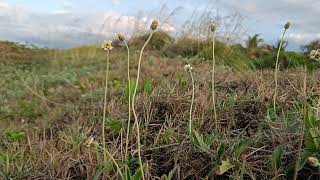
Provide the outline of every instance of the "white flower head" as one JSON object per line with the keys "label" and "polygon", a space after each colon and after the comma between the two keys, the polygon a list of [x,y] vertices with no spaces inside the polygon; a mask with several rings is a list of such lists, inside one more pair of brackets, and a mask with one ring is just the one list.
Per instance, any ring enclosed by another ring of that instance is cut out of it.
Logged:
{"label": "white flower head", "polygon": [[320,166],[319,160],[317,158],[313,157],[308,157],[307,160],[308,164],[313,167],[315,167]]}
{"label": "white flower head", "polygon": [[87,140],[87,148],[90,148],[91,144],[94,142],[94,138],[92,136],[91,138]]}
{"label": "white flower head", "polygon": [[113,41],[108,40],[104,40],[103,44],[101,46],[102,49],[106,51],[109,51],[113,49],[112,42]]}
{"label": "white flower head", "polygon": [[187,72],[192,71],[192,66],[189,64],[188,64],[184,66],[184,70]]}

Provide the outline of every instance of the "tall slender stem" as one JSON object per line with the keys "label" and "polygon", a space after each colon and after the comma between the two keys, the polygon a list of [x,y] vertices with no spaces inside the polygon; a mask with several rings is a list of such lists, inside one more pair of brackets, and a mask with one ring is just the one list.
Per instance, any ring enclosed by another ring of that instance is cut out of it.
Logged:
{"label": "tall slender stem", "polygon": [[[114,164],[115,165],[119,175],[120,176],[122,180],[125,179],[118,164],[114,158],[113,157],[111,153],[109,152],[104,148],[103,147],[104,154],[108,155],[111,159]],[[98,148],[99,148],[99,147],[97,144]]]}
{"label": "tall slender stem", "polygon": [[215,126],[217,132],[218,129],[218,123],[216,109],[215,91],[215,35],[213,31],[212,44],[212,53],[213,57],[212,66],[212,96],[213,108],[214,114]]}
{"label": "tall slender stem", "polygon": [[278,80],[279,60],[280,54],[282,47],[284,39],[285,34],[287,29],[286,28],[283,32],[280,42],[278,49],[276,61],[275,68],[274,79],[275,83],[275,87],[273,101],[274,112],[276,116],[276,104],[277,94],[278,84]]}
{"label": "tall slender stem", "polygon": [[304,69],[304,77],[303,86],[304,104],[303,111],[302,126],[301,124],[302,128],[301,131],[299,144],[298,149],[298,158],[295,167],[294,175],[293,179],[296,180],[297,178],[298,173],[299,169],[299,163],[301,154],[301,150],[303,145],[304,134],[305,128],[305,121],[307,117],[307,67],[305,64]]}
{"label": "tall slender stem", "polygon": [[145,48],[151,39],[153,35],[153,31],[152,30],[149,36],[149,37],[143,46],[140,53],[138,64],[138,70],[136,80],[135,87],[132,99],[132,108],[135,120],[135,122],[134,124],[136,127],[137,138],[138,150],[139,164],[141,169],[142,175],[143,180],[144,180],[144,174],[142,161],[141,157],[141,153],[140,136],[140,130],[137,114],[135,108],[135,99],[137,91],[140,75],[141,63],[143,52]]}
{"label": "tall slender stem", "polygon": [[[108,86],[108,77],[109,67],[110,55],[110,51],[107,51],[107,65],[105,79],[105,84],[104,101],[103,111],[102,128],[102,134],[103,148],[106,149],[105,134],[105,125],[107,104],[107,100]],[[107,157],[105,151],[104,152],[104,162],[106,162]]]}
{"label": "tall slender stem", "polygon": [[130,51],[128,46],[126,42],[127,41],[122,41],[124,42],[127,49],[127,59],[128,57],[127,62],[127,71],[128,87],[128,119],[127,130],[126,137],[125,154],[125,158],[127,161],[128,152],[129,136],[130,130],[131,114],[131,91],[130,74]]}
{"label": "tall slender stem", "polygon": [[189,117],[189,123],[188,127],[189,137],[191,137],[192,131],[192,114],[193,110],[194,98],[195,91],[194,78],[192,72],[192,70],[189,70],[190,76],[191,76],[192,84],[192,96],[190,108]]}

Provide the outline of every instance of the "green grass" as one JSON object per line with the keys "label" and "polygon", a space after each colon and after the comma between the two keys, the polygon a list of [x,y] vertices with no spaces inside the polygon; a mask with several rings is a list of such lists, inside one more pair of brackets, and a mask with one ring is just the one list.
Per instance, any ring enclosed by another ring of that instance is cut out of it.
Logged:
{"label": "green grass", "polygon": [[[177,177],[189,179],[201,178],[268,179],[275,177],[282,179],[290,179],[293,174],[302,119],[303,99],[301,95],[303,72],[300,67],[306,61],[305,57],[292,52],[286,52],[280,64],[282,68],[279,74],[279,98],[276,117],[272,107],[273,76],[272,67],[273,53],[264,57],[252,59],[239,47],[224,48],[218,44],[217,51],[216,86],[218,127],[217,131],[212,117],[213,109],[209,103],[211,98],[211,63],[209,50],[208,58],[200,53],[190,54],[190,57],[166,56],[161,48],[169,45],[159,46],[154,45],[155,49],[147,49],[144,57],[139,88],[136,99],[136,109],[139,119],[141,139],[141,153],[146,179]],[[124,172],[126,165],[130,171],[122,176],[133,179],[141,175],[136,145],[135,131],[131,131],[129,137],[129,158],[124,160],[127,119],[128,88],[127,81],[127,60],[125,48],[117,48],[111,52],[110,67],[109,95],[107,99],[106,141],[107,151],[113,156],[103,163],[103,154],[101,133],[105,67],[106,63],[104,52],[95,46],[64,50],[36,50],[41,54],[46,54],[46,58],[20,59],[0,58],[0,179],[120,179],[119,171],[115,164]],[[319,132],[319,91],[317,83],[320,79],[319,70],[315,69],[308,75],[308,105],[309,109],[305,133],[305,142],[301,154],[299,177],[319,177],[319,169],[310,165],[306,159],[311,156],[320,159],[319,144],[316,136]],[[187,63],[193,63],[193,72],[195,83],[195,94],[192,127],[194,131],[190,139],[188,133],[188,123],[192,89],[190,79],[182,67]],[[130,70],[132,78],[136,75],[138,52],[132,51]]]}

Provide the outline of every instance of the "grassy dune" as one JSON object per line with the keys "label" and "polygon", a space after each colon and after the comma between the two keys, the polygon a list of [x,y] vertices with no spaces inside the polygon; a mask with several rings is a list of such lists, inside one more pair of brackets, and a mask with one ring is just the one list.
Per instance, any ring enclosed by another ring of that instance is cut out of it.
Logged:
{"label": "grassy dune", "polygon": [[[303,113],[303,69],[299,67],[281,70],[279,74],[277,108],[277,113],[273,109],[272,102],[274,87],[273,69],[260,70],[235,68],[223,63],[219,56],[217,60],[215,87],[217,103],[218,130],[216,131],[213,116],[211,89],[211,62],[192,58],[163,56],[163,51],[152,49],[151,45],[143,57],[142,73],[136,100],[136,108],[140,125],[142,160],[144,164],[144,174],[146,179],[279,179],[292,179],[293,173],[299,150],[300,134],[304,117],[306,122],[303,148],[301,152],[301,162],[299,168],[298,179],[319,178],[319,166],[313,167],[309,157],[319,158],[319,115],[320,71],[316,70],[309,73],[307,79],[308,109],[306,118]],[[64,50],[29,49],[27,46],[24,51],[9,49],[12,55],[6,52],[0,58],[0,179],[120,179],[115,165],[110,157],[103,163],[102,137],[101,133],[106,55],[97,45]],[[118,47],[111,51],[110,64],[109,91],[107,99],[106,138],[106,149],[113,157],[123,172],[127,166],[132,174],[139,174],[139,167],[135,132],[132,127],[129,138],[129,158],[124,160],[124,151],[128,113],[127,70],[126,52],[124,47]],[[191,79],[182,67],[187,63],[192,63],[195,82],[195,96],[193,116],[193,129],[200,133],[191,139],[188,136],[188,124],[191,99]],[[132,48],[131,67],[130,71],[132,79],[136,76],[139,51]],[[10,45],[2,43],[1,49]]]}

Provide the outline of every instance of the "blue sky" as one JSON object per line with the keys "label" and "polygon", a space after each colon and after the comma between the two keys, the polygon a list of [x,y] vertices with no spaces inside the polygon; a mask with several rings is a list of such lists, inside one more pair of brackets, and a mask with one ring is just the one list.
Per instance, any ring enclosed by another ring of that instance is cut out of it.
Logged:
{"label": "blue sky", "polygon": [[[175,9],[178,9],[174,15],[170,17],[169,21],[163,24],[163,28],[173,34],[177,34],[183,30],[182,24],[190,18],[195,11],[199,13],[209,7],[212,14],[210,18],[222,17],[226,18],[237,13],[241,19],[241,29],[237,30],[238,36],[236,41],[242,42],[248,35],[259,34],[264,38],[267,43],[274,43],[280,36],[283,24],[289,20],[293,24],[287,35],[291,49],[298,49],[300,45],[304,44],[315,39],[320,39],[320,25],[319,21],[320,13],[320,0],[227,0],[126,0],[47,0],[43,1],[39,0],[0,0],[0,40],[24,41],[50,47],[70,47],[88,43],[94,43],[105,37],[112,37],[116,32],[120,31],[131,34],[136,25],[134,22],[139,22],[139,28],[143,30],[153,18],[163,18],[166,13],[159,15],[159,8],[165,4],[167,14]],[[224,36],[233,30],[230,26],[231,21],[229,17],[229,20],[222,20],[220,25],[221,29],[220,35]]]}

